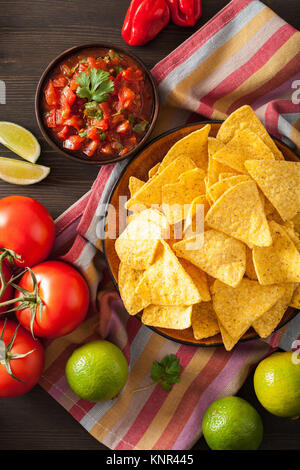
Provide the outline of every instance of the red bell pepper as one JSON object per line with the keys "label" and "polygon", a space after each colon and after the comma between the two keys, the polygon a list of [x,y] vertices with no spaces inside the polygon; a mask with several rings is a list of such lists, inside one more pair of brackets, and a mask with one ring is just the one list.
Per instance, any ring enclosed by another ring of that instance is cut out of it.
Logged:
{"label": "red bell pepper", "polygon": [[152,40],[168,23],[170,18],[170,12],[169,7],[165,0],[132,0],[131,2],[125,18],[122,30],[122,37],[130,46],[141,46]]}
{"label": "red bell pepper", "polygon": [[202,0],[165,0],[169,6],[171,14],[172,21],[179,26],[184,26],[182,27],[190,26],[194,26],[200,17],[202,13]]}

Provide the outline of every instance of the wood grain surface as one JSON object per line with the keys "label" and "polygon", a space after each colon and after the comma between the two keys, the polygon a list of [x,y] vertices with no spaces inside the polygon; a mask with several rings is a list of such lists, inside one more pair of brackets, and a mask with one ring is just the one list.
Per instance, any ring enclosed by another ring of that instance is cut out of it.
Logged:
{"label": "wood grain surface", "polygon": [[[75,45],[95,41],[103,41],[126,47],[121,37],[120,32],[126,10],[130,0],[0,0],[0,80],[5,80],[7,91],[7,101],[5,105],[0,104],[0,120],[12,121],[24,126],[33,131],[40,141],[42,149],[40,163],[51,167],[51,174],[43,183],[30,187],[19,187],[0,182],[0,197],[13,194],[28,195],[34,197],[47,206],[53,217],[57,217],[80,197],[89,190],[97,174],[97,169],[61,159],[41,138],[34,115],[34,97],[36,85],[45,66],[60,52]],[[45,392],[39,386],[23,397],[0,400],[0,450],[9,449],[106,449],[88,434],[71,416]],[[203,0],[203,16],[194,28],[180,28],[171,24],[154,40],[145,47],[132,49],[150,67],[167,55],[229,2],[225,0]],[[262,409],[255,397],[250,375],[239,393],[257,408],[263,419],[265,430],[262,449],[300,449],[300,430],[299,421],[276,418]],[[296,28],[300,28],[299,0],[264,0],[266,4]],[[195,449],[208,449],[203,438],[195,445]],[[0,156],[14,156],[11,152],[1,146]]]}

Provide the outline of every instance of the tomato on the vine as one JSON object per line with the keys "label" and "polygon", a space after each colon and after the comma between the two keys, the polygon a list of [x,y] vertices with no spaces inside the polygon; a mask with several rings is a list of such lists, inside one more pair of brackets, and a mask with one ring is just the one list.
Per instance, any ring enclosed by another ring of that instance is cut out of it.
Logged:
{"label": "tomato on the vine", "polygon": [[59,261],[47,261],[33,267],[32,271],[26,271],[18,284],[19,288],[24,289],[28,292],[27,294],[16,291],[15,298],[19,300],[15,305],[20,309],[16,311],[17,318],[20,322],[27,330],[31,330],[35,336],[52,338],[61,336],[71,333],[84,320],[89,306],[89,290],[86,282],[80,273],[74,268],[65,262]]}
{"label": "tomato on the vine", "polygon": [[0,199],[0,248],[6,248],[14,251],[16,254],[21,256],[21,260],[16,260],[16,264],[21,267],[32,266],[46,259],[50,253],[54,244],[55,232],[55,228],[53,220],[44,206],[32,198],[20,196],[11,196]]}
{"label": "tomato on the vine", "polygon": [[[6,285],[5,290],[2,283],[0,280],[0,291],[1,293],[3,287],[4,291],[0,297],[0,302],[5,302],[11,299],[12,299],[14,292],[13,287],[10,285]],[[2,270],[3,275],[5,282],[7,282],[11,279],[12,273],[6,262],[4,261],[0,267]],[[6,311],[6,308],[7,307],[4,306],[0,307],[0,313],[4,313],[2,312]],[[0,264],[1,262],[1,254],[0,256]]]}
{"label": "tomato on the vine", "polygon": [[10,320],[5,321],[1,319],[0,324],[0,397],[3,398],[18,396],[27,392],[33,388],[38,382],[43,370],[44,364],[44,350],[39,340],[34,339],[32,335],[14,321]]}

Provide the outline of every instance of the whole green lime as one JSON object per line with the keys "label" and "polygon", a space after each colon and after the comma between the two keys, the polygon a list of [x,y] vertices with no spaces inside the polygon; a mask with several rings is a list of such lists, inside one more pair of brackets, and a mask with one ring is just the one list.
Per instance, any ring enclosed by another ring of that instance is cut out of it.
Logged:
{"label": "whole green lime", "polygon": [[260,446],[263,436],[263,426],[261,418],[253,406],[243,399],[235,396],[230,396],[218,400],[212,403],[206,411],[202,423],[203,434],[209,447],[214,450],[256,450]]}
{"label": "whole green lime", "polygon": [[68,383],[73,392],[77,394],[80,398],[90,401],[105,401],[116,397],[121,391],[126,383],[128,376],[128,363],[122,351],[114,344],[104,340],[96,340],[85,344],[74,351],[67,362],[65,372]]}
{"label": "whole green lime", "polygon": [[257,397],[263,407],[273,414],[282,417],[296,417],[300,415],[300,363],[296,356],[294,359],[293,352],[279,352],[271,355],[260,362],[255,371],[254,378],[254,386]]}

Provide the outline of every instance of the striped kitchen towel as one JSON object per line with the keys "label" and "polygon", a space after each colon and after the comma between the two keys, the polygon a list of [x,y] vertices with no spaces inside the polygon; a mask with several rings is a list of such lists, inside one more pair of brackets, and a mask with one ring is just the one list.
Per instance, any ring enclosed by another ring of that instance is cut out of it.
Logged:
{"label": "striped kitchen towel", "polygon": [[[235,394],[243,383],[250,369],[262,358],[279,346],[290,350],[293,341],[300,338],[300,315],[271,337],[269,343],[258,340],[241,343],[228,353],[222,348],[199,348],[178,344],[165,339],[145,327],[134,317],[129,317],[109,278],[100,249],[101,245],[100,235],[104,204],[113,184],[127,162],[102,167],[91,191],[57,220],[56,254],[66,250],[76,235],[75,241],[65,258],[80,268],[90,285],[92,301],[87,319],[74,333],[46,343],[46,367],[39,383],[60,403],[96,438],[112,449],[189,449],[200,436],[202,417],[209,404],[219,397]],[[273,135],[290,138],[300,149],[300,106],[297,97],[297,88],[300,84],[300,33],[286,23],[261,2],[250,0],[233,0],[217,15],[165,59],[155,66],[152,72],[159,85],[162,106],[155,133],[192,121],[201,114],[207,117],[221,119],[243,104],[250,104]],[[64,373],[65,364],[72,351],[80,344],[100,336],[118,344],[128,359],[130,370],[128,382],[120,396],[115,400],[103,403],[92,403],[79,399],[68,387]],[[181,381],[169,394],[159,386],[132,395],[132,390],[151,384],[149,373],[153,360],[160,360],[167,352],[178,355],[183,369]]]}

